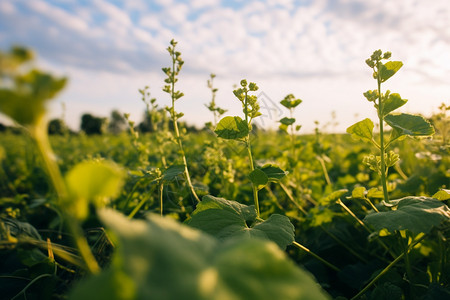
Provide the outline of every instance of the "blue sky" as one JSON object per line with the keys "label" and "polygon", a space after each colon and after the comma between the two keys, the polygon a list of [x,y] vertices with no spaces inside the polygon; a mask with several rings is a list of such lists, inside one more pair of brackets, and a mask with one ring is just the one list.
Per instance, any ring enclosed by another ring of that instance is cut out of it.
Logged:
{"label": "blue sky", "polygon": [[0,5],[0,49],[6,50],[13,44],[27,45],[37,52],[39,66],[69,78],[70,82],[66,89],[51,106],[51,117],[58,117],[62,115],[61,102],[66,106],[65,119],[74,128],[78,127],[81,113],[87,112],[106,117],[113,108],[128,113],[139,122],[145,107],[137,90],[148,85],[152,94],[161,106],[169,104],[169,96],[161,91],[164,78],[161,68],[170,65],[170,59],[165,49],[172,38],[176,39],[185,64],[179,78],[179,88],[186,94],[177,104],[178,110],[185,113],[185,120],[198,126],[213,118],[204,105],[211,99],[206,83],[210,73],[216,73],[215,83],[218,89],[217,103],[234,115],[241,115],[240,103],[232,95],[233,86],[243,78],[256,82],[264,94],[265,103],[260,125],[264,127],[274,126],[275,122],[287,114],[277,103],[291,92],[303,100],[295,115],[304,132],[312,132],[316,119],[322,125],[331,122],[331,113],[335,112],[337,125],[328,131],[343,131],[354,122],[366,117],[375,117],[371,104],[363,98],[362,93],[377,86],[364,62],[376,48],[393,52],[393,59],[404,61],[404,67],[385,86],[410,101],[402,108],[403,112],[430,114],[443,102],[450,103],[450,7],[447,0],[408,0],[388,1],[368,0],[246,1],[234,0],[154,1],[132,0],[125,1],[25,0],[1,0]]}

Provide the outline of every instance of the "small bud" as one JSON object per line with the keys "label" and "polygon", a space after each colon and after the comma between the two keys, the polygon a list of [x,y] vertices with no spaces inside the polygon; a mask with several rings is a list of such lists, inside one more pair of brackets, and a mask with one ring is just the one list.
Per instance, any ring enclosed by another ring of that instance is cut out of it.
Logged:
{"label": "small bud", "polygon": [[247,85],[247,81],[244,79],[240,81],[240,85],[243,87],[246,87]]}

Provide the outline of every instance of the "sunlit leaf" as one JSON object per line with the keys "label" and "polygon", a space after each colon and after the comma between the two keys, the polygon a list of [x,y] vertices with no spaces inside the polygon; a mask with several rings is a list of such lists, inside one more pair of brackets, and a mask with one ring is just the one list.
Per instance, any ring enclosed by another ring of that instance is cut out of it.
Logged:
{"label": "sunlit leaf", "polygon": [[382,115],[383,117],[387,115],[391,112],[404,105],[409,100],[403,99],[402,99],[400,95],[396,93],[391,93],[393,94],[389,94],[389,97],[383,101],[382,110]]}
{"label": "sunlit leaf", "polygon": [[216,127],[215,132],[219,137],[226,139],[237,139],[245,137],[249,134],[248,124],[238,116],[229,116],[222,118],[219,122]]}
{"label": "sunlit leaf", "polygon": [[374,125],[372,121],[370,119],[366,118],[366,119],[362,120],[347,128],[347,133],[351,134],[353,139],[359,140],[359,139],[367,141],[371,141],[373,137],[373,131]]}
{"label": "sunlit leaf", "polygon": [[406,114],[403,113],[399,114],[390,114],[385,116],[385,120],[390,126],[396,130],[396,134],[394,136],[398,138],[403,135],[416,136],[429,136],[434,134],[434,129],[432,125],[426,119],[421,116]]}
{"label": "sunlit leaf", "polygon": [[408,230],[414,233],[429,233],[433,227],[440,225],[442,222],[450,220],[450,209],[442,202],[433,198],[423,197],[407,197],[397,200],[392,200],[391,203],[396,204],[396,209],[391,211],[374,213],[370,214],[365,217],[364,221],[371,225],[377,230],[386,229],[391,232],[398,230]]}
{"label": "sunlit leaf", "polygon": [[434,198],[442,201],[450,199],[450,190],[448,189],[441,189],[432,196]]}
{"label": "sunlit leaf", "polygon": [[220,239],[224,239],[237,236],[254,237],[269,239],[275,242],[283,249],[288,245],[292,243],[294,239],[294,228],[288,218],[280,215],[274,214],[268,219],[262,222],[256,220],[256,211],[253,205],[249,206],[233,201],[215,197],[209,195],[203,197],[202,202],[198,204],[190,219],[186,221],[188,225],[204,231]]}
{"label": "sunlit leaf", "polygon": [[352,198],[359,199],[363,199],[365,198],[366,188],[364,187],[357,187],[352,190]]}
{"label": "sunlit leaf", "polygon": [[384,64],[379,64],[381,65],[379,71],[382,83],[383,82],[384,82],[395,74],[403,65],[404,64],[400,61],[390,61]]}
{"label": "sunlit leaf", "polygon": [[39,121],[46,112],[46,102],[54,97],[59,92],[63,89],[67,81],[67,78],[56,78],[46,73],[37,70],[33,70],[28,73],[15,78],[16,83],[12,88],[4,89],[0,89],[0,111],[23,126],[34,125]]}
{"label": "sunlit leaf", "polygon": [[323,205],[327,205],[338,200],[339,199],[349,191],[346,189],[342,189],[335,191],[323,198],[318,201]]}
{"label": "sunlit leaf", "polygon": [[105,161],[86,161],[78,164],[69,171],[66,176],[66,182],[69,194],[68,202],[64,204],[69,207],[69,211],[80,219],[87,217],[88,207],[90,201],[98,207],[105,206],[109,198],[117,196],[120,192],[124,182],[124,171],[116,165],[111,162]]}

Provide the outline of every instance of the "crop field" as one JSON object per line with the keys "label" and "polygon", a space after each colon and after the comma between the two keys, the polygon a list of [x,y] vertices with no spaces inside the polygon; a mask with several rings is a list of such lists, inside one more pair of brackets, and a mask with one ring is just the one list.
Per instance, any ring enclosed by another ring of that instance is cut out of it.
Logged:
{"label": "crop field", "polygon": [[85,132],[74,133],[63,128],[50,136],[46,113],[46,103],[65,87],[66,79],[54,77],[40,70],[26,68],[33,54],[25,48],[13,48],[9,53],[1,53],[0,112],[15,122],[19,128],[0,131],[0,299],[221,299],[450,299],[450,159],[448,106],[442,104],[438,113],[427,117],[402,113],[402,106],[408,102],[397,93],[386,90],[382,87],[402,66],[403,62],[391,60],[391,53],[377,50],[366,60],[366,66],[373,70],[373,89],[364,93],[361,101],[372,102],[379,118],[372,120],[364,117],[341,134],[326,133],[318,125],[314,135],[301,134],[301,121],[292,117],[303,101],[290,93],[279,101],[289,116],[279,120],[279,130],[260,130],[253,124],[261,114],[256,92],[258,85],[245,79],[238,82],[233,94],[242,105],[241,115],[229,115],[215,100],[214,74],[206,81],[211,91],[211,101],[205,104],[211,113],[211,120],[202,130],[192,131],[182,121],[183,114],[176,106],[184,94],[176,88],[184,61],[173,39],[167,49],[171,64],[162,70],[166,76],[164,90],[171,99],[171,106],[161,108],[147,86],[140,91],[149,122],[149,132],[143,132],[126,113],[123,120],[128,129],[120,133],[89,134]]}

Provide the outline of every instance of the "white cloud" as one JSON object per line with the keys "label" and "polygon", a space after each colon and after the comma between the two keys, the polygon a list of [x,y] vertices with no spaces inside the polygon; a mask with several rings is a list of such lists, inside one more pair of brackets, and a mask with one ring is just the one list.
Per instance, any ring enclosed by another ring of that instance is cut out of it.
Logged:
{"label": "white cloud", "polygon": [[[48,61],[53,60],[55,68],[74,67],[83,70],[116,74],[114,78],[99,75],[98,85],[108,86],[107,80],[116,83],[120,78],[128,83],[148,71],[159,80],[152,84],[162,87],[161,68],[170,62],[165,49],[172,38],[178,40],[180,50],[186,63],[182,71],[180,82],[186,82],[186,107],[181,106],[193,114],[204,103],[193,99],[208,98],[205,82],[210,72],[218,73],[217,82],[224,81],[221,92],[231,94],[231,86],[244,77],[261,81],[260,87],[279,100],[291,91],[306,101],[301,106],[314,112],[324,109],[329,111],[316,117],[330,118],[328,112],[334,108],[351,120],[356,108],[365,110],[361,92],[374,87],[370,69],[363,62],[375,49],[392,50],[393,59],[402,60],[405,64],[400,73],[386,84],[400,93],[409,93],[410,98],[420,97],[413,105],[421,106],[419,99],[427,99],[430,106],[449,98],[450,88],[445,82],[450,75],[450,7],[447,0],[423,1],[404,0],[406,1],[320,0],[302,2],[286,0],[280,1],[243,1],[230,7],[224,7],[220,0],[197,0],[189,2],[171,1],[155,1],[158,10],[152,11],[146,1],[136,0],[111,3],[101,0],[80,5],[75,2],[66,2],[70,9],[60,7],[53,2],[21,0],[33,12],[22,11],[12,2],[0,2],[0,26],[12,29],[2,33],[2,46],[14,40],[14,36],[38,49]],[[80,86],[78,93],[85,91],[87,98],[101,98],[101,94],[89,95],[91,86]],[[304,118],[314,119],[313,113],[305,113]],[[15,20],[16,26],[10,27],[11,20]],[[80,70],[75,76],[84,76]],[[434,91],[426,98],[427,91]],[[191,97],[189,89],[195,89]],[[128,94],[134,93],[130,86]],[[118,84],[124,89],[128,86]]]}

